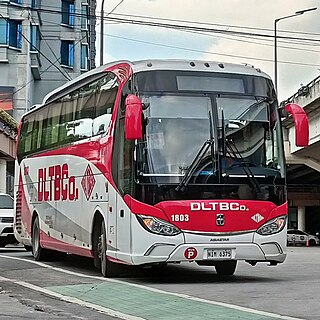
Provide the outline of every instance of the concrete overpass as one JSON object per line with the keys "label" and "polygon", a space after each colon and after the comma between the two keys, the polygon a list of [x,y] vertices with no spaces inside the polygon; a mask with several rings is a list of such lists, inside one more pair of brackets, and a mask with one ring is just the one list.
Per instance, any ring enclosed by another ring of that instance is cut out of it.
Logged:
{"label": "concrete overpass", "polygon": [[14,161],[16,154],[16,144],[17,126],[17,122],[9,114],[4,111],[0,109],[0,193],[8,193],[13,195],[14,177]]}
{"label": "concrete overpass", "polygon": [[309,122],[309,147],[295,147],[295,135],[294,124],[292,118],[288,117],[283,121],[286,159],[287,163],[287,171],[288,195],[290,208],[289,215],[289,227],[297,226],[300,229],[312,232],[320,231],[320,76],[301,88],[295,94],[281,104],[292,102],[303,107],[308,116]]}

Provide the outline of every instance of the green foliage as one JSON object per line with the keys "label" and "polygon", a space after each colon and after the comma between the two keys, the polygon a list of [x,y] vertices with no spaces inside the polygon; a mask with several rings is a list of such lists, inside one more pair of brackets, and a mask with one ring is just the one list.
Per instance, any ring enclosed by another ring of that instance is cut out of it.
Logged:
{"label": "green foliage", "polygon": [[4,110],[0,108],[0,121],[1,121],[6,125],[13,131],[17,133],[18,131],[18,122],[11,116],[5,111]]}

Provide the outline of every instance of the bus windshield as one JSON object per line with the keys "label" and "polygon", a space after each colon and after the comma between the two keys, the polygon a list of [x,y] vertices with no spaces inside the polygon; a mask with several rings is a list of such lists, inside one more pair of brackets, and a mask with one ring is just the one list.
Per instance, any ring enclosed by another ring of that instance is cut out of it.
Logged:
{"label": "bus windshield", "polygon": [[[225,94],[202,95],[170,94],[144,96],[148,106],[144,112],[145,122],[145,137],[138,147],[138,176],[152,177],[158,181],[178,182],[185,173],[205,141],[210,138],[210,131],[216,132],[218,136],[213,136],[214,141],[217,145],[221,162],[221,172],[226,174],[231,167],[234,171],[242,163],[257,168],[270,168],[269,174],[275,174],[284,175],[280,171],[282,161],[281,154],[278,149],[280,136],[278,133],[280,124],[274,104],[270,104],[266,98],[259,98],[254,96]],[[206,166],[201,167],[205,171],[212,170],[212,152],[208,149]],[[218,115],[210,117],[210,113]],[[212,127],[218,129],[213,131]]]}

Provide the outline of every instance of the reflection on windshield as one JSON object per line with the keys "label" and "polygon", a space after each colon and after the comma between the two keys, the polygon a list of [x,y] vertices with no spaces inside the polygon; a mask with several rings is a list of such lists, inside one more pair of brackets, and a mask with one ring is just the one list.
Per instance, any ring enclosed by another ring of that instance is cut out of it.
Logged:
{"label": "reflection on windshield", "polygon": [[165,96],[159,97],[150,97],[150,107],[146,111],[145,117],[148,119],[146,129],[146,140],[148,152],[147,160],[149,172],[160,174],[183,174],[198,151],[200,145],[209,137],[209,124],[208,111],[211,104],[210,98],[204,97]]}
{"label": "reflection on windshield", "polygon": [[[219,118],[220,126],[224,126],[225,139],[235,145],[238,153],[238,157],[243,158],[246,163],[256,167],[267,166],[277,169],[278,162],[277,141],[280,138],[275,135],[275,121],[276,113],[266,101],[265,99],[257,99],[253,97],[217,97],[217,105],[219,112]],[[235,158],[228,149],[226,161],[229,165],[239,163],[239,159]]]}
{"label": "reflection on windshield", "polygon": [[[278,150],[280,134],[279,120],[277,114],[270,104],[264,99],[239,95],[213,96],[160,95],[147,97],[150,103],[144,112],[145,124],[145,138],[138,153],[138,162],[146,164],[138,166],[140,175],[145,175],[163,176],[167,175],[174,176],[183,176],[195,157],[201,146],[210,136],[210,127],[209,112],[218,114],[216,127],[220,129],[224,126],[224,138],[231,141],[238,149],[238,156],[224,148],[226,142],[219,136],[219,145],[222,171],[244,161],[255,167],[267,167],[279,170],[279,154]],[[212,155],[207,154],[208,164],[212,170]],[[203,172],[209,172],[208,168],[202,166]],[[222,130],[217,130],[220,136]]]}

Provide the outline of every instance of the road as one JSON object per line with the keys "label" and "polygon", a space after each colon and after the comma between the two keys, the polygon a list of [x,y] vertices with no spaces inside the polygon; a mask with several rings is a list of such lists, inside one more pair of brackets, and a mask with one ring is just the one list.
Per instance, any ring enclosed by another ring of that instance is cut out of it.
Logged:
{"label": "road", "polygon": [[253,267],[243,262],[239,263],[234,277],[217,277],[213,267],[200,267],[193,263],[169,266],[163,269],[123,268],[118,278],[104,280],[92,266],[92,260],[69,256],[60,261],[40,263],[33,260],[30,253],[19,247],[0,249],[0,319],[120,319],[136,320],[141,319],[189,319],[256,320],[283,319],[292,320],[297,319],[320,320],[320,276],[320,247],[289,247],[287,260],[284,264],[274,267],[261,264]]}

